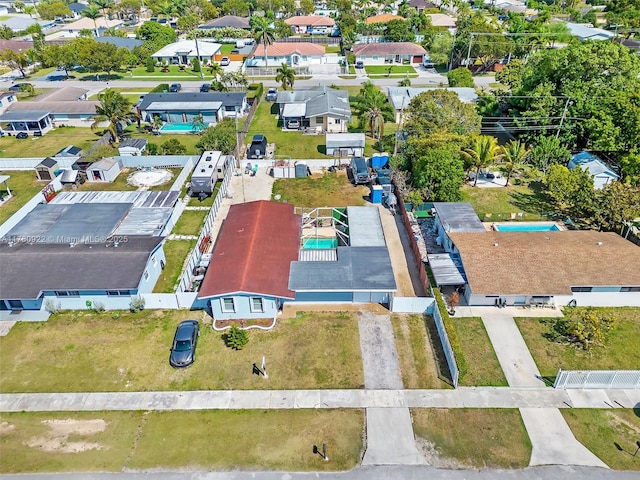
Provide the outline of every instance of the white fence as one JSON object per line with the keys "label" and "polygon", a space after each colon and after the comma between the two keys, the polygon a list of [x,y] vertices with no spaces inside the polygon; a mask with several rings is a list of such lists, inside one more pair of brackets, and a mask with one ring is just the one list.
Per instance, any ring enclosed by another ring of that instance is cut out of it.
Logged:
{"label": "white fence", "polygon": [[162,294],[158,293],[149,293],[140,295],[145,301],[145,309],[189,309],[193,304],[197,296],[197,293],[187,292],[182,292],[180,293],[166,293]]}
{"label": "white fence", "polygon": [[194,158],[189,158],[179,175],[176,178],[169,190],[172,191],[180,191],[186,182],[187,178],[194,168],[195,162]]}
{"label": "white fence", "polygon": [[615,370],[565,371],[560,369],[554,383],[554,388],[571,389],[636,389],[640,388],[640,370]]}
{"label": "white fence", "polygon": [[435,301],[434,297],[399,297],[395,296],[392,301],[391,310],[394,313],[413,313],[424,314],[428,312]]}
{"label": "white fence", "polygon": [[[454,388],[458,388],[459,372],[452,347],[451,346],[437,302],[433,302],[432,316],[434,320],[438,335],[440,339],[448,366],[451,374],[451,378]],[[433,289],[432,294],[433,296]]]}
{"label": "white fence", "polygon": [[[30,158],[0,158],[0,170],[29,170],[33,169],[47,157],[38,157],[36,158],[32,157]],[[55,159],[60,169],[70,168],[79,157],[61,157]]]}
{"label": "white fence", "polygon": [[202,257],[201,246],[206,236],[211,237],[212,228],[224,197],[227,195],[229,184],[235,168],[235,157],[228,156],[226,162],[225,175],[215,200],[205,220],[204,225],[199,236],[194,249],[188,257],[186,261],[182,272],[177,290],[179,292],[189,292],[192,288],[194,274],[194,270],[199,263]]}
{"label": "white fence", "polygon": [[120,161],[123,167],[128,168],[158,168],[162,167],[167,168],[180,168],[186,165],[189,160],[193,162],[197,161],[199,157],[197,156],[185,155],[142,155],[140,156],[114,156],[113,159]]}

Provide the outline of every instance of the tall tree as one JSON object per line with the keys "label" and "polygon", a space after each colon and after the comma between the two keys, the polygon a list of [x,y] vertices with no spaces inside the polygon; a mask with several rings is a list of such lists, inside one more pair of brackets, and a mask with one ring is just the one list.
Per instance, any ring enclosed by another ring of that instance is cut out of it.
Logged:
{"label": "tall tree", "polygon": [[263,52],[265,61],[265,65],[268,69],[267,46],[271,45],[274,40],[274,31],[271,20],[265,17],[256,16],[252,16],[250,20],[251,29],[255,40],[263,46]]}
{"label": "tall tree", "polygon": [[295,81],[295,70],[287,65],[286,63],[282,63],[282,64],[277,70],[277,74],[275,78],[276,81],[281,83],[282,88],[285,90],[292,89]]}
{"label": "tall tree", "polygon": [[29,51],[23,51],[17,52],[8,49],[3,52],[0,52],[0,60],[7,65],[13,70],[19,70],[22,77],[25,78],[26,76],[26,69],[30,63],[29,56]]}
{"label": "tall tree", "polygon": [[479,134],[480,130],[481,118],[477,113],[474,105],[463,103],[455,92],[442,89],[433,89],[414,97],[404,109],[404,130],[411,137],[420,138],[437,132],[442,134],[449,133],[459,135]]}
{"label": "tall tree", "polygon": [[519,140],[512,140],[502,147],[501,146],[502,164],[504,169],[507,173],[505,187],[509,185],[509,181],[512,175],[516,171],[518,171],[525,162],[530,152],[526,145]]}
{"label": "tall tree", "polygon": [[116,144],[119,140],[118,129],[118,124],[127,120],[131,115],[131,110],[132,106],[131,102],[118,91],[109,88],[98,95],[99,105],[96,105],[96,117],[94,117],[94,122],[91,126],[92,130],[98,128],[99,124],[106,121],[109,122],[108,128]]}
{"label": "tall tree", "polygon": [[393,121],[394,117],[394,111],[392,106],[388,101],[385,95],[371,81],[367,81],[363,85],[359,93],[356,97],[353,108],[362,125],[367,125],[371,136],[376,139],[380,140],[384,134],[384,121]]}
{"label": "tall tree", "polygon": [[102,14],[99,8],[95,5],[90,5],[82,11],[82,15],[93,20],[94,28],[94,33],[97,38],[99,33],[96,21]]}
{"label": "tall tree", "polygon": [[476,137],[473,143],[472,147],[463,149],[461,152],[464,157],[468,160],[470,167],[475,168],[475,177],[473,186],[476,187],[481,168],[488,167],[492,165],[500,158],[501,150],[495,137],[482,135]]}
{"label": "tall tree", "polygon": [[450,202],[461,201],[461,188],[464,183],[465,172],[463,162],[459,154],[449,147],[441,147],[425,150],[421,156],[414,160],[412,167],[412,179],[415,186],[424,191],[426,199],[431,201]]}

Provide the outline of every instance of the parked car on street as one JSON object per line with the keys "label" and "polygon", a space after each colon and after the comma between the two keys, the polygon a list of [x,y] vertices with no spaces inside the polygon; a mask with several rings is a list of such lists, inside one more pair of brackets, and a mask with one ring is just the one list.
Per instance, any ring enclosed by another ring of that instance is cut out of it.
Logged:
{"label": "parked car on street", "polygon": [[181,84],[179,83],[175,83],[170,85],[169,91],[175,93],[175,92],[179,92],[181,89]]}
{"label": "parked car on street", "polygon": [[361,69],[364,68],[364,64],[363,61],[357,61],[355,64],[355,68],[357,69]]}
{"label": "parked car on street", "polygon": [[211,85],[208,83],[203,83],[200,88],[200,92],[205,93],[209,92],[211,88]]}
{"label": "parked car on street", "polygon": [[230,65],[230,58],[225,56],[224,58],[223,56],[220,62],[221,67],[222,66],[226,66]]}
{"label": "parked car on street", "polygon": [[259,135],[254,135],[251,143],[248,150],[247,154],[247,158],[252,159],[258,159],[266,157],[267,142],[267,138],[263,135]]}
{"label": "parked car on street", "polygon": [[182,368],[190,366],[195,360],[197,341],[200,333],[198,320],[185,320],[179,324],[176,330],[172,344],[169,362],[172,367],[177,368]]}
{"label": "parked car on street", "polygon": [[277,88],[273,87],[271,88],[269,88],[266,95],[266,101],[272,102],[276,101],[278,92]]}

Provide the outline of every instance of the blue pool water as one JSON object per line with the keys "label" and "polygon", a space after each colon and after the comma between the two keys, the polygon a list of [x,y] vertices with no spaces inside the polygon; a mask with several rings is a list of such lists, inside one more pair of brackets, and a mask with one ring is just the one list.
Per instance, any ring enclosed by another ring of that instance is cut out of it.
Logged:
{"label": "blue pool water", "polygon": [[500,225],[496,225],[495,227],[497,231],[508,232],[517,232],[552,231],[559,231],[560,229],[554,224],[512,224],[506,225],[502,224]]}
{"label": "blue pool water", "polygon": [[337,248],[337,239],[333,238],[312,238],[304,240],[303,245],[303,249],[330,249]]}
{"label": "blue pool water", "polygon": [[[170,132],[179,133],[191,133],[194,129],[192,123],[165,123],[159,130],[166,133]],[[203,125],[200,129],[204,129]]]}

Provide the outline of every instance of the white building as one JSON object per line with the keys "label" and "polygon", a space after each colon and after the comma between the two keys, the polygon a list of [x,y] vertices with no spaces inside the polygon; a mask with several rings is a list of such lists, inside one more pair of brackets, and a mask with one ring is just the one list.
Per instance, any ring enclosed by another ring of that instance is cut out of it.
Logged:
{"label": "white building", "polygon": [[180,65],[190,65],[193,58],[199,58],[201,64],[206,64],[211,63],[212,57],[220,51],[221,45],[217,43],[210,42],[202,40],[183,40],[167,45],[158,51],[151,55],[157,62],[165,62],[169,64]]}

